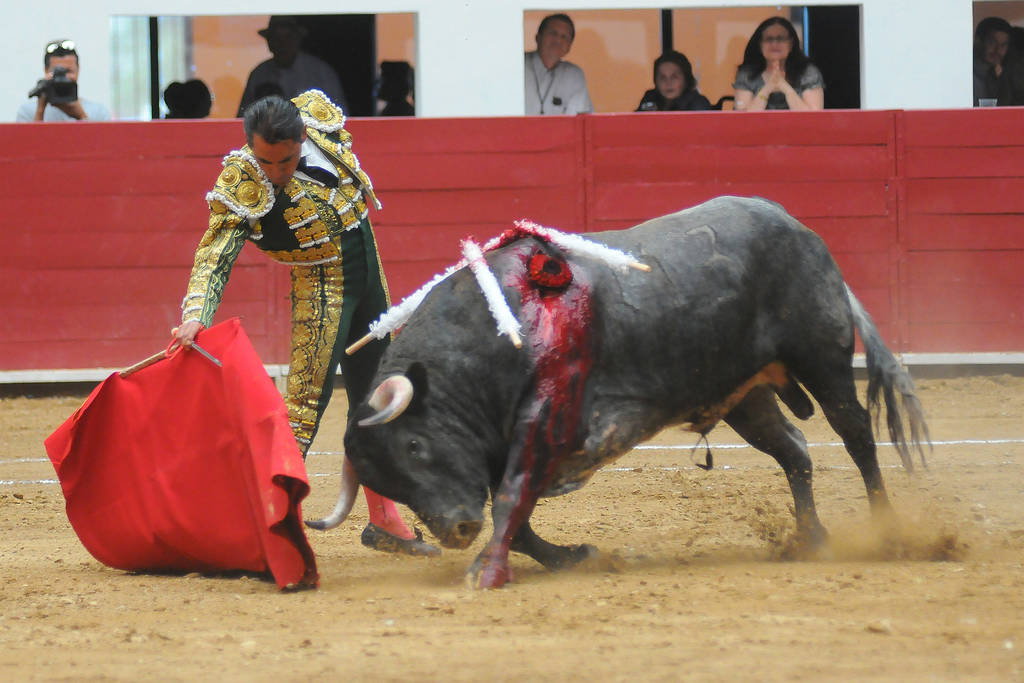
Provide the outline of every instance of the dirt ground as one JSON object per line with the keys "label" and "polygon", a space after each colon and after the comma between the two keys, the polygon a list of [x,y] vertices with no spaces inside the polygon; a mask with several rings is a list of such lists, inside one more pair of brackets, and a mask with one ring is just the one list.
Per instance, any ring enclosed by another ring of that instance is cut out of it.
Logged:
{"label": "dirt ground", "polygon": [[[319,590],[284,594],[260,576],[137,575],[103,567],[82,548],[65,516],[62,495],[41,443],[78,406],[84,395],[4,396],[0,406],[0,679],[89,681],[494,680],[889,680],[1024,680],[1024,379],[1003,374],[917,381],[935,444],[928,470],[905,474],[892,447],[879,447],[884,475],[900,519],[898,538],[885,538],[871,526],[862,481],[835,436],[819,416],[801,425],[812,446],[819,513],[832,535],[828,557],[794,561],[781,558],[792,526],[789,489],[777,465],[721,428],[711,434],[716,469],[702,472],[703,448],[691,455],[694,436],[671,429],[597,474],[587,487],[566,497],[543,501],[533,518],[536,531],[555,542],[590,542],[602,550],[602,560],[562,573],[550,573],[523,556],[512,556],[515,582],[498,591],[474,591],[464,585],[463,572],[483,543],[488,527],[469,551],[445,551],[440,559],[394,557],[364,549],[358,539],[367,517],[363,505],[336,531],[309,533],[322,576]],[[303,507],[307,518],[328,513],[337,490],[344,401],[337,399],[307,463],[313,490]]]}

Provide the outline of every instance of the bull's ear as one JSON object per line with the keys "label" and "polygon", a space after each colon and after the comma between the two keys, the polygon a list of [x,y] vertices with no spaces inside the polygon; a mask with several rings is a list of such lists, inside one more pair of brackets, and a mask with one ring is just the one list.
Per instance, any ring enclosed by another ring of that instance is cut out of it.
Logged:
{"label": "bull's ear", "polygon": [[427,369],[422,363],[414,362],[406,370],[405,375],[411,382],[414,389],[412,401],[407,410],[413,412],[419,412],[423,409],[425,400],[429,392],[429,386],[427,376]]}

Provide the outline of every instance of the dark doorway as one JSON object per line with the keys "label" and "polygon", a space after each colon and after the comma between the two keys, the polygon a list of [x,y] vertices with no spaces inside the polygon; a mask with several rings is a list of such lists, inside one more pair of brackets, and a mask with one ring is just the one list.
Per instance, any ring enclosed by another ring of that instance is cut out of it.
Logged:
{"label": "dark doorway", "polygon": [[337,71],[348,103],[345,111],[346,116],[374,116],[376,107],[373,91],[376,77],[376,41],[375,14],[344,14],[340,15],[302,15],[298,18],[309,31],[303,46],[305,50],[330,64]]}
{"label": "dark doorway", "polygon": [[810,59],[821,71],[825,80],[824,105],[826,109],[859,109],[861,105],[860,84],[860,6],[808,6],[806,10],[805,36]]}

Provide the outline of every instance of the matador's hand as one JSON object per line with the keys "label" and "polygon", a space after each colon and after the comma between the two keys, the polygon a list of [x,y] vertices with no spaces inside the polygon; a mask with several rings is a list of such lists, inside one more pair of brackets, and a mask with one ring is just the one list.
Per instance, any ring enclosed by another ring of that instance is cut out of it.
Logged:
{"label": "matador's hand", "polygon": [[198,321],[193,320],[184,323],[179,326],[172,329],[171,332],[173,339],[171,346],[168,351],[172,351],[179,346],[187,348],[191,346],[198,332],[202,330],[204,326]]}

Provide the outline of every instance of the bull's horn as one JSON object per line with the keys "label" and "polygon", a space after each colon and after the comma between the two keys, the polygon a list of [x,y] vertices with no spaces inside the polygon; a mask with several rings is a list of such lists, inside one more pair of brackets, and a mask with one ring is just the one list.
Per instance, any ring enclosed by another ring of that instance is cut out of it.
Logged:
{"label": "bull's horn", "polygon": [[341,491],[335,507],[329,516],[319,520],[305,522],[310,528],[325,530],[334,528],[347,518],[354,504],[360,484],[358,476],[349,460],[345,457],[343,466],[341,486]]}
{"label": "bull's horn", "polygon": [[413,397],[414,388],[411,382],[405,375],[394,375],[385,380],[376,388],[367,404],[376,410],[375,414],[359,421],[358,425],[364,427],[386,423],[398,417],[407,408]]}

